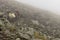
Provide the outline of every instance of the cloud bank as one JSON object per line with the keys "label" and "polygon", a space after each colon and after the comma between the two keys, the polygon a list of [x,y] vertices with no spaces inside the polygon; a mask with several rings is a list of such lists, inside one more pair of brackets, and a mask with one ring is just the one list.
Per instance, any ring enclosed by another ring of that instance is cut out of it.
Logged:
{"label": "cloud bank", "polygon": [[15,0],[19,2],[20,2],[31,5],[35,7],[40,8],[46,10],[48,10],[57,14],[60,14],[60,0]]}

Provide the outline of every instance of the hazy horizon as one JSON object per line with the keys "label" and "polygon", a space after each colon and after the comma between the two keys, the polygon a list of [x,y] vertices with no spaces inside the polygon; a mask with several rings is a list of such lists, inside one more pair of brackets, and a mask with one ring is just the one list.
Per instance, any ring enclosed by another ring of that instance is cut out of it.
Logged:
{"label": "hazy horizon", "polygon": [[46,10],[53,12],[57,14],[60,14],[60,0],[18,0],[16,1],[24,3],[30,5],[31,5],[38,8]]}

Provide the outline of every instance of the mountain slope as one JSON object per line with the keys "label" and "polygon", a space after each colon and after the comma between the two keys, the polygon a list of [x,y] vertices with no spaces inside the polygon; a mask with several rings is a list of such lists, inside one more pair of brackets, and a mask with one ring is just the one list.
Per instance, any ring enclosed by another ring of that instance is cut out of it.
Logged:
{"label": "mountain slope", "polygon": [[[42,32],[42,33],[47,35],[50,36],[57,38],[60,38],[60,31],[59,33],[60,29],[60,20],[59,16],[51,12],[43,10],[29,6],[21,3],[19,3],[13,0],[14,1],[10,0],[0,0],[0,12],[4,13],[3,14],[2,17],[0,13],[0,18],[4,18],[3,17],[7,19],[12,25],[18,26],[18,28],[21,27],[25,28],[23,27],[29,27],[33,28],[37,31]],[[11,18],[12,15],[13,18]],[[11,16],[10,14],[11,12]],[[14,16],[15,14],[15,18]]]}

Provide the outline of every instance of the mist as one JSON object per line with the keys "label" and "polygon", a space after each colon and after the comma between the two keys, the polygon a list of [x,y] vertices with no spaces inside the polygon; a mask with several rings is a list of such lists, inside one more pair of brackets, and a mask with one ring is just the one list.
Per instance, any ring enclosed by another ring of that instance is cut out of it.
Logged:
{"label": "mist", "polygon": [[33,6],[37,8],[38,8],[49,11],[54,12],[56,14],[60,15],[60,0],[16,0],[16,1],[26,4]]}

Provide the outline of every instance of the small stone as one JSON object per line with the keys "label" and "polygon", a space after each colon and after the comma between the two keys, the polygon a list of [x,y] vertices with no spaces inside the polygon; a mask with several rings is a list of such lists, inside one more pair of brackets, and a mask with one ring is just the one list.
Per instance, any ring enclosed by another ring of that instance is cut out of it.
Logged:
{"label": "small stone", "polygon": [[32,28],[27,28],[30,30],[26,32],[27,34],[32,35],[34,34],[34,29]]}
{"label": "small stone", "polygon": [[54,40],[60,40],[60,38],[53,38],[55,39],[51,39]]}
{"label": "small stone", "polygon": [[5,13],[2,12],[0,12],[0,16],[1,16]]}
{"label": "small stone", "polygon": [[20,40],[20,38],[16,38],[16,40]]}
{"label": "small stone", "polygon": [[4,26],[3,25],[3,22],[0,20],[0,27]]}
{"label": "small stone", "polygon": [[9,13],[9,17],[11,18],[15,18],[17,16],[13,13]]}
{"label": "small stone", "polygon": [[35,40],[43,40],[41,39],[32,39]]}
{"label": "small stone", "polygon": [[9,30],[5,30],[5,34],[10,34]]}
{"label": "small stone", "polygon": [[20,33],[20,36],[26,39],[30,39],[30,36],[28,34]]}
{"label": "small stone", "polygon": [[36,20],[31,20],[33,24],[39,25],[39,22]]}

